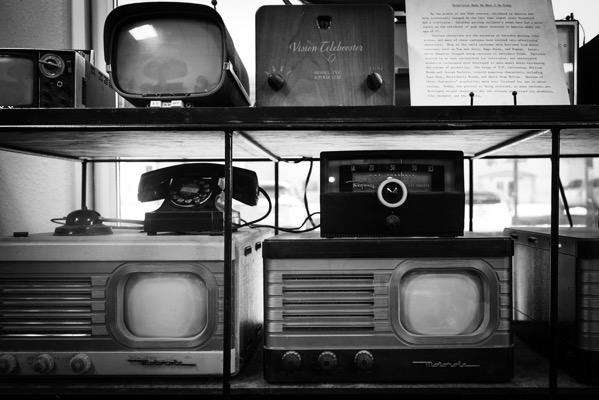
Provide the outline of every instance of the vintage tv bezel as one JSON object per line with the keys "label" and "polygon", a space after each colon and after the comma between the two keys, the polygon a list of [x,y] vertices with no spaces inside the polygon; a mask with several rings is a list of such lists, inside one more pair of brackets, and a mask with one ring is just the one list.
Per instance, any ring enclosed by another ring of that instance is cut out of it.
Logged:
{"label": "vintage tv bezel", "polygon": [[[275,383],[296,382],[412,382],[509,381],[514,375],[514,347],[511,323],[511,267],[514,242],[508,237],[469,233],[459,238],[323,238],[314,233],[302,236],[283,234],[265,240],[263,255],[265,266],[265,297],[264,376],[267,381]],[[398,292],[391,289],[404,272],[422,269],[429,270],[474,272],[486,282],[484,290],[494,300],[489,304],[480,304],[490,313],[483,316],[485,320],[474,332],[452,335],[406,335],[393,304]],[[439,263],[448,263],[447,268],[440,267]],[[373,319],[365,323],[365,314]],[[326,307],[336,310],[334,315]]]}
{"label": "vintage tv bezel", "polygon": [[[391,150],[374,150],[372,151],[326,151],[320,153],[320,195],[321,217],[321,237],[382,236],[461,236],[464,231],[465,202],[463,160],[463,151]],[[354,193],[329,190],[329,177],[339,178],[342,174],[334,168],[344,166],[375,164],[394,161],[389,164],[405,166],[416,163],[419,168],[428,164],[430,168],[439,165],[443,165],[443,190],[427,191],[411,190],[403,186],[404,197],[396,202],[387,202],[381,192],[383,181],[375,193]]]}
{"label": "vintage tv bezel", "polygon": [[[224,246],[222,237],[195,235],[165,235],[149,236],[142,232],[126,232],[116,230],[114,234],[70,237],[47,234],[33,234],[26,237],[0,237],[0,291],[13,293],[12,298],[7,294],[0,299],[4,315],[0,323],[0,379],[31,379],[36,377],[167,376],[223,376]],[[159,337],[171,328],[160,327],[147,335],[134,334],[126,329],[119,307],[123,305],[122,290],[125,279],[137,273],[158,272],[174,273],[176,279],[190,273],[203,280],[208,298],[205,329],[200,333]],[[263,331],[262,283],[263,267],[261,255],[262,241],[273,234],[267,229],[241,229],[232,234],[231,326],[231,374],[236,376],[261,342]],[[18,325],[8,319],[26,306],[18,293],[25,293],[34,303],[31,307],[41,307],[49,301],[51,305],[65,297],[63,306],[50,315],[22,316]],[[43,372],[34,371],[34,365],[41,357],[40,365],[50,362],[53,367]],[[49,298],[42,298],[34,293],[57,293]],[[77,370],[78,366],[88,363],[86,369]]]}
{"label": "vintage tv bezel", "polygon": [[[75,108],[116,107],[116,92],[111,83],[108,75],[94,66],[96,53],[92,50],[66,49],[23,48],[0,48],[0,57],[13,57],[31,60],[34,64],[32,77],[33,83],[32,103],[17,105],[0,105],[0,108]],[[46,58],[53,63],[63,63],[57,74],[52,68],[46,68],[42,72],[43,65],[39,61]]]}
{"label": "vintage tv bezel", "polygon": [[[509,227],[504,229],[504,234],[513,238],[514,242],[513,280],[513,316],[514,333],[525,343],[548,358],[555,354],[555,359],[560,368],[582,383],[599,386],[599,341],[597,336],[599,323],[599,306],[596,300],[599,286],[599,269],[597,265],[599,258],[599,231],[594,227],[560,227],[558,241],[557,286],[552,294],[550,249],[551,245],[551,229],[543,227]],[[550,304],[552,295],[557,295],[558,303],[557,318],[555,322],[557,339],[555,349],[550,342]]]}
{"label": "vintage tv bezel", "polygon": [[[206,5],[189,3],[171,2],[151,2],[149,3],[135,3],[123,5],[113,9],[107,17],[104,24],[104,55],[110,79],[118,93],[133,105],[137,107],[189,107],[212,106],[250,106],[250,95],[249,78],[245,67],[236,50],[232,39],[223,20],[216,10]],[[181,18],[191,20],[198,19],[205,19],[214,23],[221,30],[223,66],[219,82],[212,91],[177,94],[145,95],[127,92],[120,87],[118,80],[118,72],[115,68],[114,61],[117,49],[115,41],[123,26],[131,22],[153,19]]]}

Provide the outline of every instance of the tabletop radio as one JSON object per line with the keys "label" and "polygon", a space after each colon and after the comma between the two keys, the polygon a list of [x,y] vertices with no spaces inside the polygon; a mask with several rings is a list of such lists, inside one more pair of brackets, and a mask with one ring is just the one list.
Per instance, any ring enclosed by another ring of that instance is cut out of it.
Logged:
{"label": "tabletop radio", "polygon": [[256,12],[256,106],[347,106],[394,105],[393,26],[393,8],[384,4],[352,5],[263,6]]}
{"label": "tabletop radio", "polygon": [[[113,234],[86,236],[59,236],[47,234],[0,238],[0,307],[2,311],[0,322],[0,380],[24,376],[108,376],[177,375],[214,376],[223,375],[224,242],[222,236],[174,235],[151,235],[115,230]],[[266,229],[240,230],[232,235],[232,318],[231,373],[237,374],[262,337],[263,311],[261,245],[270,232]]]}
{"label": "tabletop radio", "polygon": [[511,267],[513,244],[509,237],[469,235],[455,238],[323,238],[315,234],[274,236],[265,240],[263,252],[265,275],[264,289],[265,297],[264,378],[272,382],[470,381],[499,381],[512,379],[514,371],[514,350],[511,326]]}
{"label": "tabletop radio", "polygon": [[20,49],[12,48],[1,48],[0,53],[0,108],[70,108],[93,107],[116,107],[115,91],[107,74],[95,68],[93,64],[94,51],[85,50]]}
{"label": "tabletop radio", "polygon": [[[558,359],[561,366],[580,381],[590,384],[599,384],[599,231],[595,228],[560,228],[557,271],[558,277],[556,292],[558,303],[557,317]],[[549,228],[505,228],[504,234],[511,236],[514,240],[513,282],[514,302],[514,332],[532,347],[548,355],[552,352],[549,340],[549,322],[551,287],[550,250],[551,232]]]}
{"label": "tabletop radio", "polygon": [[430,151],[386,150],[382,151],[341,151],[321,153],[321,191],[320,195],[321,217],[321,236],[326,237],[375,236],[457,236],[463,234],[464,224],[465,200],[463,170],[463,153],[458,151]]}

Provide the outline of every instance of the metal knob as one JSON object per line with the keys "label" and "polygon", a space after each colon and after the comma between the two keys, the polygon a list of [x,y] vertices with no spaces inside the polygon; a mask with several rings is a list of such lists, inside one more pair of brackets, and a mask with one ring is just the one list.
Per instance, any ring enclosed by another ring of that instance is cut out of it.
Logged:
{"label": "metal knob", "polygon": [[330,371],[336,368],[337,364],[337,359],[336,355],[332,352],[328,351],[323,351],[318,357],[317,363],[319,367],[321,370]]}
{"label": "metal knob", "polygon": [[354,364],[358,369],[365,370],[371,369],[374,365],[374,359],[373,354],[368,351],[364,350],[357,352],[354,358]]}
{"label": "metal knob", "polygon": [[302,360],[300,354],[294,351],[289,351],[284,353],[281,360],[283,368],[288,371],[293,371],[298,369],[301,365]]}
{"label": "metal knob", "polygon": [[72,371],[77,374],[83,374],[87,372],[91,369],[92,363],[91,359],[88,354],[80,353],[73,356],[70,361],[70,366]]}
{"label": "metal knob", "polygon": [[1,355],[0,356],[0,375],[6,375],[11,373],[15,371],[18,365],[16,357],[10,354],[3,354]]}
{"label": "metal knob", "polygon": [[33,362],[32,367],[34,371],[41,374],[49,372],[54,369],[55,363],[53,357],[48,354],[39,354]]}

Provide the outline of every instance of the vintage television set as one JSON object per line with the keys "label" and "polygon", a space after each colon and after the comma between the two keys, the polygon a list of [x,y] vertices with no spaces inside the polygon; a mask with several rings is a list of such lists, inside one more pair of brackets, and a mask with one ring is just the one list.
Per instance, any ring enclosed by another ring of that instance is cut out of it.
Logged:
{"label": "vintage television set", "polygon": [[[0,238],[0,307],[3,313],[0,322],[0,379],[31,378],[35,376],[140,376],[155,375],[218,376],[223,374],[224,240],[222,236],[178,235],[147,235],[141,232],[125,232],[115,229],[113,234],[59,236],[51,234],[34,234]],[[236,374],[260,342],[263,331],[262,257],[261,250],[263,240],[270,235],[267,229],[241,229],[232,235],[231,321],[231,374]]]}
{"label": "vintage television set", "polygon": [[301,236],[284,234],[265,239],[263,252],[265,297],[264,378],[272,382],[360,382],[507,381],[514,375],[514,348],[511,324],[511,268],[514,242],[508,237],[471,234],[454,238],[322,238],[316,232]]}
{"label": "vintage television set", "polygon": [[[562,368],[578,380],[587,384],[599,385],[599,230],[592,228],[575,227],[571,228],[562,227],[559,231],[559,247],[557,271],[558,278],[556,292],[558,301],[557,318],[557,360]],[[547,356],[552,353],[549,337],[549,325],[551,294],[550,228],[513,228],[504,229],[504,234],[511,236],[514,241],[513,282],[513,305],[514,333],[526,343]]]}
{"label": "vintage television set", "polygon": [[[556,24],[559,52],[563,60],[565,77],[568,87],[568,91],[572,105],[578,104],[578,94],[579,90],[578,73],[579,26],[579,21],[572,19],[568,20],[557,20]],[[410,105],[410,94],[409,63],[407,37],[406,18],[410,18],[405,13],[396,11],[395,16],[394,47],[395,79],[395,105],[403,106]]]}
{"label": "vintage television set", "polygon": [[0,108],[69,108],[92,107],[116,107],[116,94],[107,74],[94,67],[94,51],[14,48],[0,48]]}
{"label": "vintage television set", "polygon": [[197,4],[170,2],[151,2],[125,5],[116,8],[107,16],[104,26],[104,49],[108,72],[117,92],[132,104],[138,107],[250,106],[248,74],[220,15],[211,7]]}

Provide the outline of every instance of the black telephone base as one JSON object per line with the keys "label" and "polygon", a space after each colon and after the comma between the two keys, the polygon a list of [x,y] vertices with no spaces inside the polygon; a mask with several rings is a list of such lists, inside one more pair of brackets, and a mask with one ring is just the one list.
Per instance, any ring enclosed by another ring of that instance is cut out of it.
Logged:
{"label": "black telephone base", "polygon": [[[224,214],[219,211],[190,211],[186,212],[162,211],[153,211],[145,214],[144,227],[144,231],[149,235],[155,235],[160,232],[167,232],[177,234],[183,234],[187,233],[192,234],[219,235],[223,235],[224,231]],[[239,212],[233,210],[233,222],[239,219]]]}

